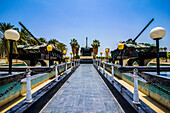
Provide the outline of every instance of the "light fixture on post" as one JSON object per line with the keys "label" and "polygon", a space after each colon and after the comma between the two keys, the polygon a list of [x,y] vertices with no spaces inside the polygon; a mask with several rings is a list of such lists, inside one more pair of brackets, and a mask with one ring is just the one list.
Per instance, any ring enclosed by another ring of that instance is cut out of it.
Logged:
{"label": "light fixture on post", "polygon": [[121,52],[121,64],[120,62],[122,68],[123,64],[123,61],[122,56],[122,52],[124,48],[124,44],[120,43],[119,45],[118,43],[118,48]]}
{"label": "light fixture on post", "polygon": [[5,31],[4,35],[6,39],[10,41],[10,46],[9,59],[9,74],[11,74],[12,70],[12,56],[13,46],[13,42],[18,40],[20,37],[19,33],[15,30],[11,29],[9,29]]}
{"label": "light fixture on post", "polygon": [[70,52],[71,58],[71,70],[72,68],[72,54],[74,53]]}
{"label": "light fixture on post", "polygon": [[51,45],[49,45],[47,46],[47,50],[49,53],[49,68],[51,64],[50,58],[50,55],[53,48]]}
{"label": "light fixture on post", "polygon": [[101,58],[102,61],[102,56],[103,52],[100,52]]}
{"label": "light fixture on post", "polygon": [[108,55],[109,51],[108,49],[105,49],[106,57],[106,59],[108,59]]}
{"label": "light fixture on post", "polygon": [[160,27],[155,27],[157,28],[153,28],[150,32],[150,37],[154,40],[156,40],[156,50],[157,64],[157,73],[159,76],[160,72],[160,67],[159,54],[159,40],[163,38],[165,36],[166,32],[164,28]]}
{"label": "light fixture on post", "polygon": [[72,60],[72,54],[74,53],[70,52],[71,58],[71,62]]}
{"label": "light fixture on post", "polygon": [[[65,49],[63,52],[63,55],[66,55],[67,51]],[[65,61],[65,60],[64,59],[64,61]]]}

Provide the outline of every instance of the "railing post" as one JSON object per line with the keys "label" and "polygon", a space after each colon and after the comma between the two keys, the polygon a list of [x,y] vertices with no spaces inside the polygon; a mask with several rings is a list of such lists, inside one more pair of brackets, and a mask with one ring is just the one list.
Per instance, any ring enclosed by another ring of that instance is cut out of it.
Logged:
{"label": "railing post", "polygon": [[65,65],[66,71],[66,75],[67,73],[67,61],[66,63],[66,67]]}
{"label": "railing post", "polygon": [[105,72],[105,63],[103,61],[103,75]]}
{"label": "railing post", "polygon": [[98,61],[96,61],[97,63],[97,69],[98,67]]}
{"label": "railing post", "polygon": [[100,72],[100,67],[101,61],[99,61],[99,65],[98,69]]}
{"label": "railing post", "polygon": [[26,78],[27,76],[27,83],[26,96],[26,101],[27,103],[31,103],[32,101],[31,87],[31,77],[30,73],[31,75],[31,70],[29,68],[25,71],[27,72]]}
{"label": "railing post", "polygon": [[134,76],[134,88],[133,101],[134,104],[140,104],[139,100],[138,87],[138,74],[137,76],[138,70],[136,68],[132,71],[134,72],[133,78]]}
{"label": "railing post", "polygon": [[112,66],[112,81],[114,81],[114,67],[112,63],[111,68]]}
{"label": "railing post", "polygon": [[75,59],[74,62],[74,69],[76,67],[75,64]]}
{"label": "railing post", "polygon": [[71,71],[72,69],[72,60],[71,62]]}
{"label": "railing post", "polygon": [[58,66],[56,64],[55,69],[55,81],[58,81],[58,71],[57,70]]}

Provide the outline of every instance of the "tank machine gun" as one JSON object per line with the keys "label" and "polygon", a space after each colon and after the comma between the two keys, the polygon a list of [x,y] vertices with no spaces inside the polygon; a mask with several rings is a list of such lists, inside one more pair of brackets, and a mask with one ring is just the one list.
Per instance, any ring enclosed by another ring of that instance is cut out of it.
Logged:
{"label": "tank machine gun", "polygon": [[[126,65],[132,66],[135,61],[140,65],[138,66],[145,66],[154,58],[156,58],[156,46],[155,44],[145,43],[137,43],[136,41],[139,37],[145,30],[154,20],[154,17],[143,29],[135,38],[134,40],[130,39],[126,40],[128,41],[119,42],[123,44],[124,44],[123,55],[123,59],[128,59]],[[113,50],[115,51],[111,51],[111,54],[113,63],[115,63],[115,60],[120,60],[120,58],[121,52],[117,49]],[[166,57],[166,52],[160,52],[160,57]]]}
{"label": "tank machine gun", "polygon": [[[34,66],[38,63],[36,62],[40,62],[42,66],[45,66],[49,63],[45,63],[48,61],[49,56],[48,52],[46,48],[49,45],[41,42],[36,38],[32,34],[20,21],[19,23],[30,35],[32,37],[37,41],[38,45],[31,46],[29,45],[18,45],[17,48],[19,54],[15,54],[13,55],[14,59],[18,59],[22,60],[26,62],[28,66]],[[62,53],[53,46],[53,49],[51,53],[51,64],[54,64],[54,61],[58,61],[60,62],[62,57]]]}

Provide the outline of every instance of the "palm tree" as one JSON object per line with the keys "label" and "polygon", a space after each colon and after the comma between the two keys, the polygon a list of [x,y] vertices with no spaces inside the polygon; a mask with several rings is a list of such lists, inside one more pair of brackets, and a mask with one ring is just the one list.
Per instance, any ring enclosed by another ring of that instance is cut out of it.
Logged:
{"label": "palm tree", "polygon": [[18,45],[28,45],[27,39],[28,40],[30,36],[25,29],[21,28],[21,31],[19,32],[20,36],[20,38],[17,42]]}
{"label": "palm tree", "polygon": [[75,55],[76,51],[76,45],[78,44],[77,40],[73,38],[73,41],[72,38],[70,44],[72,48],[73,56]]}
{"label": "palm tree", "polygon": [[57,43],[58,45],[59,41],[55,39],[50,39],[48,42],[48,44],[52,44],[56,47],[57,47]]}
{"label": "palm tree", "polygon": [[161,48],[158,49],[162,52],[163,50],[162,46]]}
{"label": "palm tree", "polygon": [[163,50],[166,51],[167,49],[167,47],[164,47]]}
{"label": "palm tree", "polygon": [[[9,29],[13,29],[18,30],[18,28],[14,28],[14,25],[12,25],[9,23],[0,23],[0,31],[1,35],[0,46],[1,50],[0,48],[0,55],[3,57],[7,56],[8,59],[9,57],[9,51],[10,53],[9,47],[10,45],[9,40],[7,40],[4,36],[4,32]],[[17,45],[16,44],[18,43],[14,42],[13,47],[13,52],[11,53],[17,53]]]}
{"label": "palm tree", "polygon": [[40,42],[47,43],[46,39],[42,37],[38,39]]}
{"label": "palm tree", "polygon": [[76,46],[76,56],[78,56],[80,45],[78,43]]}
{"label": "palm tree", "polygon": [[93,48],[94,55],[96,56],[98,52],[98,47],[100,47],[100,43],[99,40],[95,40],[97,39],[93,40],[93,43],[91,45]]}
{"label": "palm tree", "polygon": [[64,44],[60,42],[58,43],[56,48],[58,49],[63,53],[64,50],[67,50],[67,46]]}

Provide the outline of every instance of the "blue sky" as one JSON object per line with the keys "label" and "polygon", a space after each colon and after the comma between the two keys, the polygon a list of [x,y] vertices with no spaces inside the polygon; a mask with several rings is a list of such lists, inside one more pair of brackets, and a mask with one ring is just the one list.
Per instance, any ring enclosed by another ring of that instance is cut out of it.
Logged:
{"label": "blue sky", "polygon": [[134,39],[138,34],[153,17],[155,19],[152,23],[143,33],[137,40],[137,42],[154,43],[156,42],[149,37],[150,30],[155,27],[164,27],[166,30],[166,34],[164,38],[160,42],[160,47],[168,47],[168,51],[170,51],[170,16],[170,0],[1,0],[0,15],[0,22],[5,22],[13,24],[16,27],[22,28],[18,23],[20,21],[29,29],[34,36],[38,38],[43,37],[48,40],[54,38],[66,44],[68,48],[67,56],[71,52],[71,48],[69,44],[71,39],[73,38],[77,39],[81,47],[85,45],[85,38],[88,37],[88,46],[90,46],[94,39],[98,39],[101,43],[101,47],[99,47],[99,51],[103,51],[104,53],[105,48],[115,49],[120,41],[125,41],[130,38]]}

